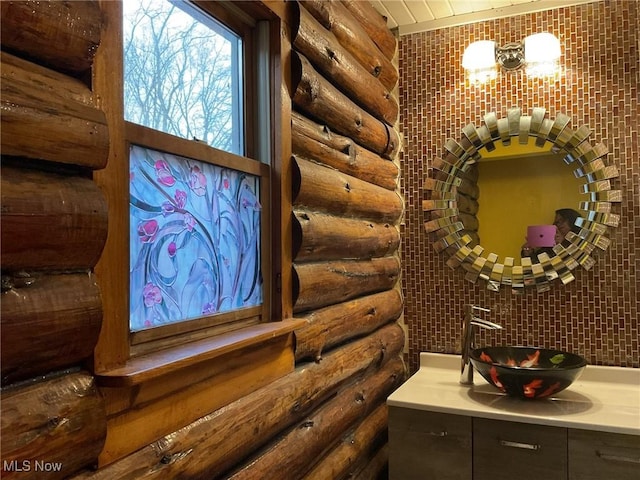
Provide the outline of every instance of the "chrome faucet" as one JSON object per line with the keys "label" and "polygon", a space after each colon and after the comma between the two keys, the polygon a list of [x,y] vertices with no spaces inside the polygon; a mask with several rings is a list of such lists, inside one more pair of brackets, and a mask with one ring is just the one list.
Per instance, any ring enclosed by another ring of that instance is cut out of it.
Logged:
{"label": "chrome faucet", "polygon": [[461,368],[460,383],[464,385],[473,385],[473,366],[470,361],[470,353],[475,347],[474,336],[475,338],[476,327],[488,329],[502,329],[503,327],[498,324],[489,321],[476,316],[475,311],[490,312],[490,309],[485,308],[472,305],[465,305],[465,315],[463,324],[462,341],[462,353]]}

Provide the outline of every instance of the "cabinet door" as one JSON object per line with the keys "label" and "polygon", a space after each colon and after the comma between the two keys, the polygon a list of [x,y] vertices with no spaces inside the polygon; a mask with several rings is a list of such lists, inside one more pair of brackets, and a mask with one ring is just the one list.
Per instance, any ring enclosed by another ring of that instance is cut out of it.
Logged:
{"label": "cabinet door", "polygon": [[427,479],[442,480],[470,480],[472,476],[471,418],[468,417],[394,407],[389,407],[389,480],[423,480]]}
{"label": "cabinet door", "polygon": [[473,480],[480,480],[555,480],[567,480],[567,429],[564,428],[473,418]]}
{"label": "cabinet door", "polygon": [[640,478],[640,436],[578,430],[570,429],[569,434],[569,480],[636,480]]}

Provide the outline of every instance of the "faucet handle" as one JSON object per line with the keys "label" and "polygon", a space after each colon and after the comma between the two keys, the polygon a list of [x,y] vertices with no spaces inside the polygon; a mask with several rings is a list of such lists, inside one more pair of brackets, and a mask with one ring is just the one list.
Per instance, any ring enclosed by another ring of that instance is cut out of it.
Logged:
{"label": "faucet handle", "polygon": [[500,325],[496,323],[477,317],[472,317],[470,323],[479,327],[487,329],[493,329],[495,330],[502,329],[504,328]]}
{"label": "faucet handle", "polygon": [[490,309],[474,305],[469,305],[470,308],[473,312],[473,310],[485,312],[489,312],[491,311]]}

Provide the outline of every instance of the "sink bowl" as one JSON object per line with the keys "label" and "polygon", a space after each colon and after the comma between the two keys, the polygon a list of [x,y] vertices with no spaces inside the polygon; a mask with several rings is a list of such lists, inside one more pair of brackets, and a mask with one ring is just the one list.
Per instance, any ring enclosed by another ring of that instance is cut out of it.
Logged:
{"label": "sink bowl", "polygon": [[508,395],[528,399],[546,398],[567,388],[580,376],[587,364],[586,360],[578,355],[558,350],[538,348],[497,346],[478,348],[471,352],[470,359],[474,367],[482,376],[485,380]]}

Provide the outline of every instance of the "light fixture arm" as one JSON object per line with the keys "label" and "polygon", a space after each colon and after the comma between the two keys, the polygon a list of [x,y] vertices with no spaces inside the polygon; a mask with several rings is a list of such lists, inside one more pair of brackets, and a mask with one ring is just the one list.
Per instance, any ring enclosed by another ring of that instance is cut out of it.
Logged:
{"label": "light fixture arm", "polygon": [[524,65],[525,55],[524,44],[519,42],[511,42],[513,43],[508,43],[501,47],[496,46],[496,60],[498,64],[506,70],[510,71],[519,69]]}

